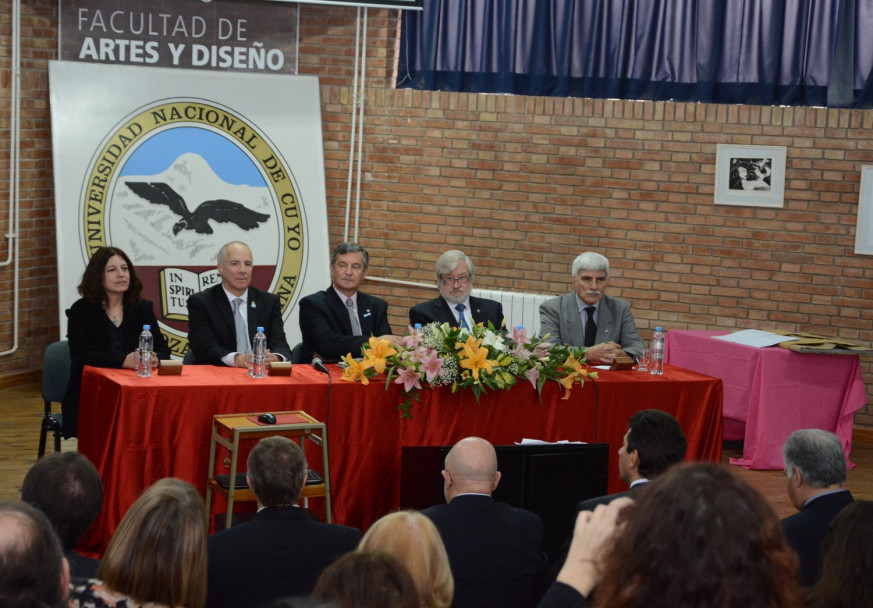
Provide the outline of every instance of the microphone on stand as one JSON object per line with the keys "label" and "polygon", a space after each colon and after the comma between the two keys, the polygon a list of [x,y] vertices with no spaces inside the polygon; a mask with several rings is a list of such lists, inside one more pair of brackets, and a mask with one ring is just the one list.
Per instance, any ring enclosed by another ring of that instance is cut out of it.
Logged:
{"label": "microphone on stand", "polygon": [[330,372],[323,363],[321,359],[317,357],[314,357],[311,363],[314,368],[330,376]]}

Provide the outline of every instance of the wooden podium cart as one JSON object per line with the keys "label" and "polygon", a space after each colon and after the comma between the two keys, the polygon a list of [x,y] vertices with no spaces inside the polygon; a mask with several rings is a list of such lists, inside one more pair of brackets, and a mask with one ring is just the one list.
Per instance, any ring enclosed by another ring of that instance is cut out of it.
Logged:
{"label": "wooden podium cart", "polygon": [[[239,501],[255,501],[256,497],[250,488],[236,487],[240,440],[255,440],[270,436],[283,436],[298,440],[302,449],[307,438],[321,448],[323,466],[321,483],[306,483],[301,496],[307,506],[309,497],[323,497],[325,501],[325,517],[327,522],[331,523],[331,498],[327,434],[326,425],[302,411],[273,412],[276,418],[276,424],[266,424],[258,422],[259,413],[241,414],[225,414],[213,416],[213,423],[206,496],[206,513],[210,513],[213,490],[226,497],[227,502],[226,529],[231,526],[234,502]],[[216,474],[216,461],[217,445],[228,450],[224,462],[227,469],[227,484],[220,483],[219,479],[226,476]]]}

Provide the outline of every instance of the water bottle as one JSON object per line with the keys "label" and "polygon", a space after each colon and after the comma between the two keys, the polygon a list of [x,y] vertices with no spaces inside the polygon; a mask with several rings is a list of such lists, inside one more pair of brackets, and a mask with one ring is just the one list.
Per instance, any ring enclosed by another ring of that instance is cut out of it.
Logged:
{"label": "water bottle", "polygon": [[266,375],[267,342],[263,327],[257,327],[257,332],[254,337],[252,343],[252,374],[253,378],[264,378]]}
{"label": "water bottle", "polygon": [[652,338],[650,370],[650,374],[655,375],[663,375],[663,370],[664,348],[665,348],[664,339],[664,334],[661,327],[657,326]]}
{"label": "water bottle", "polygon": [[146,378],[152,376],[153,337],[150,329],[150,325],[145,324],[139,337],[137,363],[137,376]]}

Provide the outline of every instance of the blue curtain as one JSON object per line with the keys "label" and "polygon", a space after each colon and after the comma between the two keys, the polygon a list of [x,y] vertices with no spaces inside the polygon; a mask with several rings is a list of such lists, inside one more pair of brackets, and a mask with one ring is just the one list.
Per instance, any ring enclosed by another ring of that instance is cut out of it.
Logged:
{"label": "blue curtain", "polygon": [[397,87],[402,88],[556,96],[689,101],[770,105],[810,105],[838,107],[870,107],[873,102],[873,2],[846,0],[424,0],[424,11],[403,13]]}

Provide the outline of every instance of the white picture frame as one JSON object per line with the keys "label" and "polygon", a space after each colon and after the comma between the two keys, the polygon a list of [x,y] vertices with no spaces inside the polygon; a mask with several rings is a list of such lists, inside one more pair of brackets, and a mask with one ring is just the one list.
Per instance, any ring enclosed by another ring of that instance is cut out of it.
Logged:
{"label": "white picture frame", "polygon": [[717,144],[716,173],[714,197],[715,204],[741,206],[780,208],[784,207],[784,193],[786,154],[786,146],[777,146]]}
{"label": "white picture frame", "polygon": [[873,166],[862,166],[859,195],[856,227],[855,248],[854,253],[864,255],[873,255]]}

